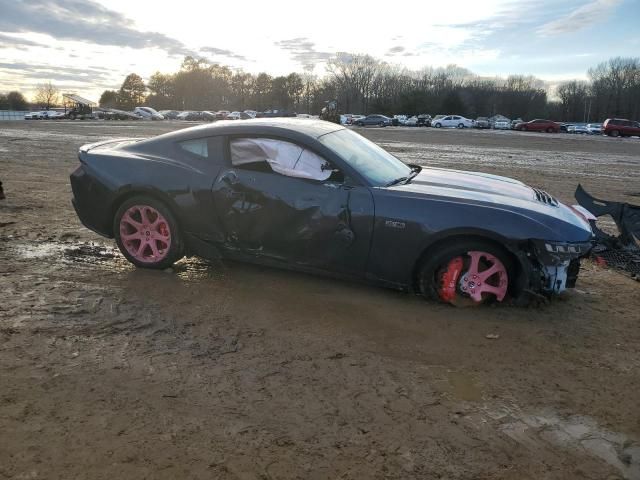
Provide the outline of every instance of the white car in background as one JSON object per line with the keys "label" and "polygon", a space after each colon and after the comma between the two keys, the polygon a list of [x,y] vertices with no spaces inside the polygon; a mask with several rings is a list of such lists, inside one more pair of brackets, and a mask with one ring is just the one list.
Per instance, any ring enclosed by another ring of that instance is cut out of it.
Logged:
{"label": "white car in background", "polygon": [[65,113],[53,110],[45,110],[41,111],[31,112],[24,115],[25,120],[34,119],[60,119],[65,117]]}
{"label": "white car in background", "polygon": [[567,133],[576,134],[588,134],[590,133],[586,125],[571,125],[567,127]]}
{"label": "white car in background", "polygon": [[162,115],[154,109],[150,107],[135,107],[133,111],[134,114],[137,115],[143,119],[150,120],[164,120],[164,116]]}
{"label": "white car in background", "polygon": [[461,116],[455,115],[448,115],[436,120],[432,121],[432,127],[439,128],[443,127],[448,128],[472,128],[474,125],[474,121],[470,119]]}
{"label": "white car in background", "polygon": [[511,126],[511,122],[506,120],[498,120],[493,123],[493,128],[496,129],[505,130],[509,130]]}
{"label": "white car in background", "polygon": [[394,114],[393,119],[396,119],[399,125],[406,125],[408,118],[406,115],[395,115]]}
{"label": "white car in background", "polygon": [[586,128],[589,134],[601,135],[602,133],[602,124],[598,123],[590,123],[586,125]]}

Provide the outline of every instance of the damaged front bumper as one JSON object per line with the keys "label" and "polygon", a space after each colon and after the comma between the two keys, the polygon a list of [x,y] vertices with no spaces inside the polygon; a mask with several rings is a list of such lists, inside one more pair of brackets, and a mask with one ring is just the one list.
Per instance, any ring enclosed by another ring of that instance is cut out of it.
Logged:
{"label": "damaged front bumper", "polygon": [[563,242],[540,240],[530,240],[525,248],[520,250],[520,260],[524,268],[522,289],[548,296],[561,293],[566,289],[575,287],[580,268],[580,259],[588,256],[593,246],[592,241],[582,242]]}

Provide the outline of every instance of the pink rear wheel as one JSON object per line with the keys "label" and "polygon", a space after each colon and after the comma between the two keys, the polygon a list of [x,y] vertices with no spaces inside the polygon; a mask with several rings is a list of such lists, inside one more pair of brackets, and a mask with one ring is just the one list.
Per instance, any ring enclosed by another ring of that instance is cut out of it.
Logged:
{"label": "pink rear wheel", "polygon": [[118,247],[126,258],[137,266],[151,268],[165,268],[169,266],[182,256],[181,242],[176,222],[170,210],[162,203],[154,199],[142,197],[136,197],[127,201],[120,206],[114,220],[114,231]]}
{"label": "pink rear wheel", "polygon": [[124,246],[129,254],[138,261],[154,263],[161,261],[167,256],[171,245],[171,237],[167,220],[157,209],[147,205],[136,205],[129,207],[120,220],[120,236]]}

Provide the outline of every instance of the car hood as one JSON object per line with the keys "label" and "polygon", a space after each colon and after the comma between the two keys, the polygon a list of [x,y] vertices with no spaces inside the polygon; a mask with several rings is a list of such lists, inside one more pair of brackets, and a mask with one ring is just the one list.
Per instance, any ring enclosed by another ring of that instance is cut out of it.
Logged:
{"label": "car hood", "polygon": [[590,234],[591,229],[587,221],[578,215],[570,208],[555,199],[550,204],[545,192],[533,188],[517,180],[505,177],[483,173],[436,168],[423,168],[420,173],[406,185],[398,185],[388,188],[399,194],[433,198],[460,203],[469,203],[482,204],[493,208],[508,209],[529,217],[539,222],[546,223],[543,219],[550,217],[557,221],[568,223]]}

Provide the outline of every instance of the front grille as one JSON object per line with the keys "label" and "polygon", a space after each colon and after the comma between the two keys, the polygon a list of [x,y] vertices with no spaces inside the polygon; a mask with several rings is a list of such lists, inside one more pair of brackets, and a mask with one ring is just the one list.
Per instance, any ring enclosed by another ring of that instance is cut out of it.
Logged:
{"label": "front grille", "polygon": [[557,199],[550,195],[546,192],[540,189],[532,188],[535,194],[536,200],[544,204],[552,206],[557,207],[559,203]]}

